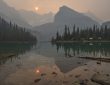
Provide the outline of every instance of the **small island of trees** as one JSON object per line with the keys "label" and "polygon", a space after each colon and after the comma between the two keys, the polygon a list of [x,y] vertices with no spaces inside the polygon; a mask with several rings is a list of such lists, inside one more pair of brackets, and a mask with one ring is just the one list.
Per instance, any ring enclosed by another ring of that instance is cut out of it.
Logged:
{"label": "small island of trees", "polygon": [[64,31],[61,35],[57,30],[56,36],[51,38],[53,39],[50,41],[55,42],[65,42],[69,41],[74,42],[106,42],[110,41],[110,28],[106,26],[102,27],[104,26],[99,27],[95,25],[93,27],[89,28],[85,28],[81,29],[78,27],[77,27],[74,25],[72,29],[74,30],[70,31],[70,27],[69,27],[65,25]]}
{"label": "small island of trees", "polygon": [[18,25],[10,23],[12,22],[9,23],[6,21],[1,17],[0,18],[0,42],[36,42],[37,41],[36,37],[32,35],[29,31],[24,28],[18,26]]}

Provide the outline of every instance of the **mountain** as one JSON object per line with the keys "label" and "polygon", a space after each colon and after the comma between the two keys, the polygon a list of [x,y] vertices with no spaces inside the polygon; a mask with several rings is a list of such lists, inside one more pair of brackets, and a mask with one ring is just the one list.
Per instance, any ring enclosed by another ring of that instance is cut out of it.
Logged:
{"label": "mountain", "polygon": [[107,22],[102,23],[102,27],[105,27],[106,26],[110,28],[110,21],[105,21]]}
{"label": "mountain", "polygon": [[98,24],[98,23],[90,18],[91,17],[86,16],[82,13],[80,13],[65,6],[64,6],[62,7],[61,7],[59,12],[56,14],[55,18],[55,22],[60,23],[66,24],[69,25],[73,25],[74,24],[79,27],[90,27],[94,25],[92,24]]}
{"label": "mountain", "polygon": [[96,21],[101,24],[102,24],[103,20],[102,20],[98,18],[92,13],[89,11],[86,13],[83,14],[85,15]]}
{"label": "mountain", "polygon": [[10,22],[10,21],[22,27],[30,28],[31,26],[20,16],[19,12],[12,7],[8,6],[3,0],[0,0],[0,16],[6,20],[6,21]]}
{"label": "mountain", "polygon": [[90,27],[94,25],[94,24],[99,26],[99,23],[94,20],[93,21],[90,17],[86,16],[83,14],[69,8],[65,6],[62,6],[59,10],[57,14],[55,15],[54,22],[52,23],[48,23],[40,26],[34,27],[35,32],[36,31],[39,31],[41,35],[38,39],[45,41],[46,39],[46,41],[51,39],[51,37],[55,35],[56,31],[59,31],[61,34],[63,32],[65,24],[66,25],[67,25],[71,27],[71,29],[74,25],[74,24],[78,27],[82,28],[86,27]]}
{"label": "mountain", "polygon": [[36,13],[32,11],[20,10],[19,12],[22,17],[31,25],[33,26],[37,26],[51,22],[53,22],[54,18],[54,14],[50,12],[46,14],[41,15]]}

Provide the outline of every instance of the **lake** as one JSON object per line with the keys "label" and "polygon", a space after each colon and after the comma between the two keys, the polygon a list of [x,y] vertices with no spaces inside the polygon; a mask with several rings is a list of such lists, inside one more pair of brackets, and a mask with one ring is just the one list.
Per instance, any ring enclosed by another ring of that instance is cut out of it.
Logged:
{"label": "lake", "polygon": [[[78,58],[81,57],[99,57],[110,58],[110,43],[66,43],[52,44],[49,42],[39,42],[36,44],[30,44],[28,43],[22,44],[1,43],[0,46],[0,85],[75,85],[75,83],[77,83],[81,82],[82,79],[88,79],[88,85],[97,85],[97,84],[91,81],[89,81],[93,75],[93,74],[98,73],[106,74],[108,73],[109,74],[110,73],[110,69],[107,68],[107,66],[110,66],[110,64],[105,62],[100,62],[99,64],[97,63],[98,61],[89,60]],[[12,57],[4,57],[2,56],[8,54],[11,53],[15,55]]]}

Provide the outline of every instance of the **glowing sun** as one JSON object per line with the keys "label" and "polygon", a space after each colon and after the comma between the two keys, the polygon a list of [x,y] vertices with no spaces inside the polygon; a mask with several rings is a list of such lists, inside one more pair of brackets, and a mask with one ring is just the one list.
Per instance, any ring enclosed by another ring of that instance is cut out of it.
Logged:
{"label": "glowing sun", "polygon": [[39,9],[39,7],[35,7],[35,10],[38,11]]}

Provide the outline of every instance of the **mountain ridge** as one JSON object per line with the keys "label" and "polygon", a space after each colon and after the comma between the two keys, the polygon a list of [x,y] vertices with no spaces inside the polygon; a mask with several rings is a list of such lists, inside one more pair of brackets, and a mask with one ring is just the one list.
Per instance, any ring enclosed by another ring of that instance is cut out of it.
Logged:
{"label": "mountain ridge", "polygon": [[6,21],[10,22],[10,21],[14,24],[16,24],[22,27],[29,28],[31,27],[20,15],[18,11],[12,7],[11,8],[8,4],[7,6],[7,3],[2,0],[0,0],[0,11],[1,17],[5,19]]}
{"label": "mountain ridge", "polygon": [[[80,13],[66,6],[62,6],[62,7],[60,7],[60,10],[57,12],[57,14],[55,15],[55,22],[63,22],[64,24],[69,24],[70,22],[72,24],[74,23],[76,25],[80,27],[80,24],[82,28],[84,25],[87,25],[87,26],[92,26],[93,24],[100,24],[92,19],[90,17],[86,16],[83,13]],[[86,24],[87,22],[88,24]],[[82,21],[82,20],[84,20]],[[84,22],[86,22],[84,23]],[[71,20],[71,21],[70,20]],[[85,20],[85,21],[84,21]],[[82,24],[81,23],[82,23]]]}
{"label": "mountain ridge", "polygon": [[53,18],[54,14],[50,12],[46,14],[41,14],[43,15],[33,12],[33,11],[19,10],[20,15],[25,19],[28,23],[29,24],[33,26],[37,26],[51,22],[53,22],[54,18],[54,16]]}
{"label": "mountain ridge", "polygon": [[64,29],[65,25],[70,26],[68,27],[73,28],[74,25],[76,25],[76,26],[81,28],[90,27],[94,25],[94,24],[98,26],[100,26],[99,23],[93,20],[89,17],[84,15],[84,14],[74,11],[76,10],[71,11],[73,10],[69,8],[70,7],[64,6],[60,8],[60,9],[55,16],[55,19],[53,23],[48,23],[40,26],[34,27],[35,32],[36,31],[39,31],[40,32],[42,37],[39,37],[40,40],[46,41],[50,40],[52,36],[54,36],[57,31],[59,31],[61,34]]}

